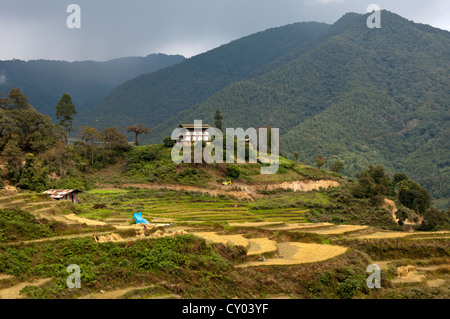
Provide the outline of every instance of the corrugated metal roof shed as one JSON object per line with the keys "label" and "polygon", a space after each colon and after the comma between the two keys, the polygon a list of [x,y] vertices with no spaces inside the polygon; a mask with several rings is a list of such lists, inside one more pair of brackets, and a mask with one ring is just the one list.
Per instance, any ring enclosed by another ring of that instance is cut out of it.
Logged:
{"label": "corrugated metal roof shed", "polygon": [[75,189],[52,189],[42,192],[51,195],[49,196],[56,199],[60,199],[67,195],[68,195],[74,192],[80,192],[79,190]]}

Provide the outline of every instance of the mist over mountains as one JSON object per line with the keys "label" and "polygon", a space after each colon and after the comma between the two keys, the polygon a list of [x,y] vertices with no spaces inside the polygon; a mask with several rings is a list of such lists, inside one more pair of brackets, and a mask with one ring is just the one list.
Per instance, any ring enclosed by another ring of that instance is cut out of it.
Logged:
{"label": "mist over mountains", "polygon": [[20,88],[29,98],[31,104],[39,111],[54,118],[56,105],[64,92],[70,94],[78,112],[81,113],[90,109],[99,103],[118,85],[139,75],[155,71],[178,63],[186,59],[180,55],[172,56],[161,54],[151,54],[145,57],[130,57],[114,59],[106,62],[86,61],[67,62],[63,61],[38,60],[24,61],[18,60],[0,61],[0,91],[7,95],[11,88]]}

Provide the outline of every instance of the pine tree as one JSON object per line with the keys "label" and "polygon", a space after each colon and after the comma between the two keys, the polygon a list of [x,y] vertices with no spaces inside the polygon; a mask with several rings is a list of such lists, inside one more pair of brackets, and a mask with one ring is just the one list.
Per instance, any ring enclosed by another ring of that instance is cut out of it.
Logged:
{"label": "pine tree", "polygon": [[65,132],[65,140],[68,145],[68,139],[71,131],[73,130],[72,125],[73,119],[77,112],[69,94],[63,94],[62,98],[61,98],[56,107],[56,117],[59,121],[59,125],[63,127]]}

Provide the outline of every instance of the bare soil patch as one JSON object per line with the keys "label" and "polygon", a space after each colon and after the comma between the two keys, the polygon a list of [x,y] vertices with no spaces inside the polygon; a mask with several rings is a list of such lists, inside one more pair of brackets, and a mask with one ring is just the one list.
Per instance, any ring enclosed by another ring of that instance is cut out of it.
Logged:
{"label": "bare soil patch", "polygon": [[0,299],[21,299],[25,297],[21,294],[20,296],[20,291],[26,287],[27,286],[39,286],[44,284],[52,280],[52,278],[44,278],[46,279],[41,279],[31,282],[23,282],[14,286],[0,290]]}
{"label": "bare soil patch", "polygon": [[279,189],[286,189],[284,190],[290,189],[294,191],[303,191],[305,192],[314,190],[318,190],[321,188],[337,187],[341,184],[333,180],[303,180],[299,181],[287,182],[268,184],[264,185],[258,185],[257,188],[261,190],[267,190],[269,191]]}

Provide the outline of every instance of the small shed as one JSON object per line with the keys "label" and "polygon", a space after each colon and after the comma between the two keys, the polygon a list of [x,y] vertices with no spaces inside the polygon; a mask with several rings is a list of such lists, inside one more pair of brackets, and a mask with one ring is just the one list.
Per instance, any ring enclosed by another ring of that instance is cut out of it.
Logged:
{"label": "small shed", "polygon": [[50,189],[46,191],[43,192],[47,194],[52,198],[59,200],[70,200],[72,203],[77,204],[78,202],[78,194],[82,191],[80,191],[76,189]]}

